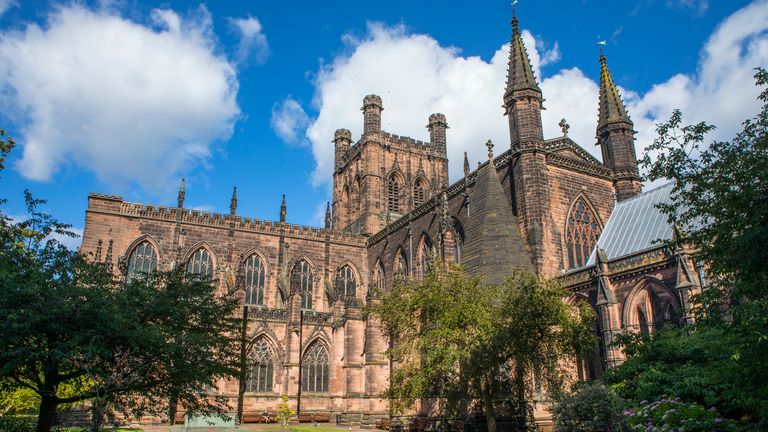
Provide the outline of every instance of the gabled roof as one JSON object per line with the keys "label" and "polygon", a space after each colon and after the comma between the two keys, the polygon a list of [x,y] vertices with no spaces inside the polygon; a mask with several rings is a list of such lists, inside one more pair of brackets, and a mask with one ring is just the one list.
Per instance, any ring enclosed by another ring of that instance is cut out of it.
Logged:
{"label": "gabled roof", "polygon": [[[673,228],[669,223],[666,215],[658,208],[658,204],[669,204],[671,200],[671,193],[674,183],[671,182],[621,202],[617,203],[597,243],[597,247],[604,250],[609,261],[614,259],[657,247],[663,242],[672,240]],[[595,265],[595,252],[594,249],[586,266]]]}

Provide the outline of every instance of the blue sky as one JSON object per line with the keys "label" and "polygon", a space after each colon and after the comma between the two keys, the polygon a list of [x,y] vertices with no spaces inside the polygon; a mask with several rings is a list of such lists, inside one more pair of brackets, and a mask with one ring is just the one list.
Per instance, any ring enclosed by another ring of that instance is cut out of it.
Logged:
{"label": "blue sky", "polygon": [[[383,127],[395,133],[427,140],[426,120],[431,112],[444,112],[448,119],[452,181],[458,178],[463,150],[475,161],[482,157],[483,142],[491,137],[502,149],[509,145],[501,108],[510,14],[508,1],[460,2],[357,1],[289,2],[219,1],[206,3],[182,1],[99,1],[59,2],[0,0],[0,125],[19,142],[0,181],[8,215],[23,215],[22,191],[27,188],[48,201],[47,209],[60,219],[82,230],[89,191],[118,194],[127,200],[173,205],[181,176],[187,179],[187,207],[226,213],[233,186],[238,186],[239,214],[264,219],[277,219],[281,194],[287,194],[289,222],[319,225],[330,193],[333,130],[345,126],[358,138],[363,125],[359,107],[365,93],[379,93],[384,100]],[[682,108],[689,122],[706,120],[719,126],[715,138],[729,139],[744,119],[758,112],[752,68],[768,63],[768,1],[645,0],[635,1],[547,1],[519,0],[518,12],[529,52],[546,99],[543,117],[546,138],[560,135],[559,120],[565,116],[571,126],[570,136],[595,155],[594,132],[597,117],[598,35],[607,41],[607,59],[638,130],[637,154],[653,139],[653,125],[668,118],[673,108]]]}

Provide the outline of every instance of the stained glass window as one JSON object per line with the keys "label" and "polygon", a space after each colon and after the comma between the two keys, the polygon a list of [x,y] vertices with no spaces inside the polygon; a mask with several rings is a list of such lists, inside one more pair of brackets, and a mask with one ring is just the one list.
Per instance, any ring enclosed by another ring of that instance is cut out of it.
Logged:
{"label": "stained glass window", "polygon": [[336,281],[336,287],[339,292],[346,297],[356,297],[356,281],[353,269],[348,265],[346,265],[337,270]]}
{"label": "stained glass window", "polygon": [[302,259],[294,267],[291,273],[291,287],[292,291],[298,291],[301,295],[301,309],[312,309],[313,281],[313,277],[311,268],[308,262]]}
{"label": "stained glass window", "polygon": [[213,261],[210,252],[205,248],[200,248],[191,257],[187,264],[187,273],[201,275],[212,279],[213,273]]}
{"label": "stained glass window", "polygon": [[251,358],[252,366],[249,377],[246,384],[246,391],[251,392],[271,392],[273,389],[273,374],[274,370],[272,353],[267,342],[264,338],[260,338],[254,345],[251,354]]}

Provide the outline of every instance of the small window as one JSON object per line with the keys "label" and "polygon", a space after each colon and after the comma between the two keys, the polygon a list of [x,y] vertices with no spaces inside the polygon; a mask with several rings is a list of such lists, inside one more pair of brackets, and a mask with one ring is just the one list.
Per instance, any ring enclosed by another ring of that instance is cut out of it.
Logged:
{"label": "small window", "polygon": [[140,273],[150,273],[155,271],[157,266],[157,257],[155,249],[149,241],[145,240],[133,249],[133,250],[129,256],[128,265],[128,275],[133,276]]}
{"label": "small window", "polygon": [[245,284],[246,294],[245,303],[251,305],[263,305],[264,301],[264,295],[265,273],[264,266],[261,259],[258,255],[254,254],[247,259],[245,265]]}
{"label": "small window", "polygon": [[418,207],[426,201],[427,193],[426,188],[423,181],[419,179],[414,186],[413,197],[414,195],[414,207]]}
{"label": "small window", "polygon": [[353,269],[349,265],[345,265],[337,271],[336,280],[336,287],[337,291],[345,297],[356,297],[356,281]]}
{"label": "small window", "polygon": [[380,263],[378,261],[373,271],[373,282],[375,286],[379,293],[383,292],[385,280],[384,277],[384,273]]}
{"label": "small window", "polygon": [[213,261],[210,252],[205,248],[200,248],[191,257],[187,264],[187,273],[201,275],[212,279],[213,273]]}
{"label": "small window", "polygon": [[312,309],[313,281],[312,271],[307,261],[302,259],[294,267],[291,273],[291,290],[301,294],[301,309]]}
{"label": "small window", "polygon": [[396,258],[394,267],[395,271],[395,276],[404,277],[408,275],[406,260],[403,252],[401,249]]}
{"label": "small window", "polygon": [[302,390],[309,392],[327,392],[329,385],[329,362],[328,353],[324,346],[318,342],[314,342],[305,352],[302,364]]}

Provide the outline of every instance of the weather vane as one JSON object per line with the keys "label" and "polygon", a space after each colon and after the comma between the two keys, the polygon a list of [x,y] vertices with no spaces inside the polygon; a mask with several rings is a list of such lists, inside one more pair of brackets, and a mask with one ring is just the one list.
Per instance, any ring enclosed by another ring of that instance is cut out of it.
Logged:
{"label": "weather vane", "polygon": [[518,0],[513,0],[511,3],[512,12],[513,16],[516,16],[516,6],[518,2]]}
{"label": "weather vane", "polygon": [[598,35],[597,38],[597,45],[599,46],[600,54],[603,55],[603,46],[605,46],[607,45],[607,41],[601,39],[600,35]]}

